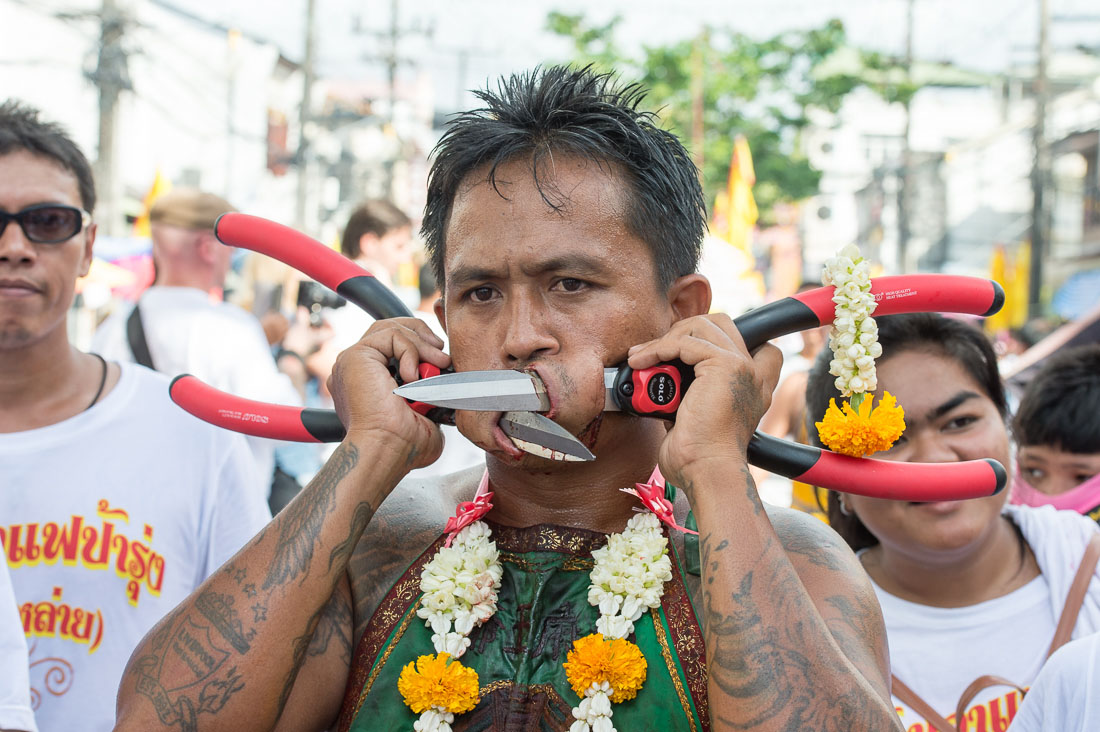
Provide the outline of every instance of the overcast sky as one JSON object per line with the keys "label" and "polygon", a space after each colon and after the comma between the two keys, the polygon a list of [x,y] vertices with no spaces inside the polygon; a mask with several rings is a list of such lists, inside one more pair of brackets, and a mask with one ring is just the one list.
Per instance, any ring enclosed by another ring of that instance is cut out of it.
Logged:
{"label": "overcast sky", "polygon": [[[460,89],[485,85],[485,80],[550,59],[566,58],[568,47],[543,29],[550,10],[585,14],[594,20],[606,20],[616,14],[624,17],[617,38],[625,50],[682,39],[697,33],[703,24],[729,27],[761,38],[787,29],[811,27],[837,16],[843,20],[855,45],[901,54],[904,48],[906,0],[546,0],[398,0],[398,14],[402,28],[430,29],[432,35],[410,34],[401,42],[400,53],[434,76],[440,106],[467,106]],[[1039,0],[915,0],[915,46],[918,59],[949,60],[975,70],[995,71],[1034,60]],[[376,33],[389,27],[391,0],[316,0],[319,26],[319,66],[323,74],[349,78],[383,74],[381,67],[362,56],[381,51]],[[295,60],[301,56],[305,0],[169,0],[205,17],[272,38]],[[1050,0],[1053,20],[1051,38],[1054,49],[1084,44],[1100,48],[1100,4],[1095,0]],[[457,61],[463,53],[467,61],[464,69]],[[353,32],[357,17],[360,33]]]}
{"label": "overcast sky", "polygon": [[[567,42],[545,31],[547,14],[553,10],[584,15],[601,24],[618,14],[622,19],[616,35],[617,46],[636,57],[643,46],[670,43],[695,36],[704,25],[728,28],[762,39],[786,30],[819,27],[832,17],[842,19],[853,45],[900,56],[905,50],[907,0],[397,0],[398,25],[403,32],[399,47],[401,79],[410,80],[417,71],[434,85],[437,110],[447,112],[470,107],[475,100],[464,90],[483,87],[505,74],[549,61],[567,60],[571,52]],[[1040,0],[913,0],[915,53],[918,60],[951,62],[973,71],[996,72],[1035,63]],[[393,0],[315,0],[318,30],[317,67],[321,77],[343,80],[385,80],[385,69],[379,57],[385,54]],[[235,27],[275,43],[291,60],[302,60],[306,0],[116,0],[123,7],[145,2],[174,6],[221,26]],[[1100,0],[1048,0],[1051,8],[1051,46],[1056,52],[1084,45],[1100,53]],[[97,9],[102,0],[10,0],[46,13]],[[84,23],[90,35],[96,29]]]}

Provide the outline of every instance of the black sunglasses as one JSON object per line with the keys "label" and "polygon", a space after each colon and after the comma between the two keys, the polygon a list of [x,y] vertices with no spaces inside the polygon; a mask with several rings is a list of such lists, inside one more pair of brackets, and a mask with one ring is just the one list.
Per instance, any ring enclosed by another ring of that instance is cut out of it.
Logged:
{"label": "black sunglasses", "polygon": [[35,204],[15,213],[0,211],[0,237],[10,221],[17,221],[28,241],[44,244],[54,244],[66,241],[74,236],[91,222],[91,216],[87,211],[71,206],[56,204]]}

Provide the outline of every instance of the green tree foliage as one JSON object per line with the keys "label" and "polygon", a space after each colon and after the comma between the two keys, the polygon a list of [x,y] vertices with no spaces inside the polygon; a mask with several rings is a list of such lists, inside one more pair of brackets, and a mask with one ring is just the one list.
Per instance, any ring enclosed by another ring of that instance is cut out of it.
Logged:
{"label": "green tree foliage", "polygon": [[639,82],[650,90],[646,102],[651,110],[658,111],[666,127],[677,134],[695,155],[693,135],[693,94],[701,74],[703,122],[703,185],[709,206],[726,184],[735,135],[745,134],[752,151],[757,179],[754,193],[764,222],[775,203],[800,200],[816,193],[820,174],[798,150],[798,136],[809,122],[808,111],[814,108],[837,112],[845,95],[864,82],[858,75],[841,72],[825,75],[813,73],[829,56],[847,44],[842,22],[833,19],[820,28],[787,32],[762,41],[728,29],[706,28],[698,37],[663,46],[644,47],[640,58],[630,58],[615,45],[614,37],[619,16],[600,26],[587,22],[583,16],[552,12],[547,19],[547,29],[573,41],[572,62],[615,71],[623,80]]}

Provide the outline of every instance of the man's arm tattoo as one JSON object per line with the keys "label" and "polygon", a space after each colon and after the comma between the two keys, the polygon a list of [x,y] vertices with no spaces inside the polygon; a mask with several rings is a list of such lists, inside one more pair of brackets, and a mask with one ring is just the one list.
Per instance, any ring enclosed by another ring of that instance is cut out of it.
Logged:
{"label": "man's arm tattoo", "polygon": [[350,602],[344,594],[336,590],[323,610],[307,652],[309,657],[322,655],[328,651],[330,642],[337,648],[341,659],[350,665],[352,654],[352,610]]}
{"label": "man's arm tattoo", "polygon": [[[719,716],[715,719],[733,729],[750,729],[770,721],[782,720],[784,730],[829,730],[874,729],[881,721],[881,709],[869,704],[864,691],[855,683],[838,685],[849,690],[837,695],[834,684],[828,694],[818,692],[820,676],[851,673],[843,664],[827,664],[810,654],[815,645],[807,620],[816,612],[792,566],[780,556],[756,564],[742,578],[726,603],[714,596],[713,576],[707,576],[703,591],[703,622],[707,648],[708,669],[712,682],[724,693],[738,701],[731,716]],[[733,551],[727,541],[714,542],[708,534],[700,542],[704,572],[714,573],[725,559],[722,555]],[[756,598],[766,593],[770,609],[763,613]]]}
{"label": "man's arm tattoo", "polygon": [[310,485],[310,500],[297,500],[284,509],[285,518],[282,522],[272,561],[262,587],[265,591],[286,583],[305,573],[311,563],[317,539],[326,517],[331,513],[335,504],[336,487],[358,463],[358,449],[353,445],[343,443],[336,451],[322,470]]}
{"label": "man's arm tattoo", "polygon": [[[137,676],[136,691],[151,701],[162,724],[189,732],[197,730],[197,718],[200,713],[217,714],[234,695],[246,686],[235,664],[223,671],[235,649],[240,654],[247,653],[254,630],[245,632],[233,604],[234,597],[206,591],[196,599],[197,614],[175,612],[169,615],[164,624],[151,638],[149,653],[135,660],[129,674]],[[161,682],[165,670],[171,672],[171,682]]]}

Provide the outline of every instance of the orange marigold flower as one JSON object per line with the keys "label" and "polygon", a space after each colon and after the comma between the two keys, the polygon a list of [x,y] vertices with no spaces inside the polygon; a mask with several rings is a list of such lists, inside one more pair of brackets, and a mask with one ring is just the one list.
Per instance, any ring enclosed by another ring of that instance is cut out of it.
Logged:
{"label": "orange marigold flower", "polygon": [[886,392],[877,407],[872,407],[872,397],[868,394],[854,409],[849,402],[843,402],[843,411],[837,407],[835,399],[830,400],[830,405],[822,421],[816,423],[821,442],[834,452],[855,457],[862,457],[890,448],[905,430],[904,412],[892,395]]}
{"label": "orange marigold flower", "polygon": [[423,655],[403,667],[398,682],[398,688],[406,704],[418,715],[434,706],[455,714],[459,714],[473,709],[479,701],[479,683],[476,671],[466,667],[457,660],[450,661],[449,653],[442,653],[435,655]]}
{"label": "orange marigold flower", "polygon": [[594,683],[609,682],[613,692],[609,701],[616,702],[633,699],[641,688],[646,676],[647,663],[640,649],[632,642],[621,639],[607,640],[598,632],[574,641],[573,649],[567,655],[567,660],[563,665],[572,688],[582,699],[587,689]]}

